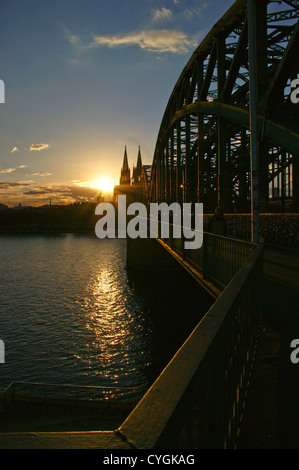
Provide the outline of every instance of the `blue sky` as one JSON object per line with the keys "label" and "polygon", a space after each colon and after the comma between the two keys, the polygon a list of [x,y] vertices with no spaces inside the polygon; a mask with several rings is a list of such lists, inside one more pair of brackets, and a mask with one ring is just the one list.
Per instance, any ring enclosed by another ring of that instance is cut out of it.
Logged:
{"label": "blue sky", "polygon": [[118,183],[125,144],[131,169],[137,160],[138,148],[140,144],[143,164],[151,164],[159,126],[171,92],[183,68],[194,50],[211,28],[234,2],[230,0],[109,0],[0,0],[0,78],[5,82],[5,103],[0,105],[1,138],[0,145],[0,202],[9,205],[40,205],[49,202],[50,196],[53,203],[67,203],[94,198],[98,191],[98,180],[104,177]]}

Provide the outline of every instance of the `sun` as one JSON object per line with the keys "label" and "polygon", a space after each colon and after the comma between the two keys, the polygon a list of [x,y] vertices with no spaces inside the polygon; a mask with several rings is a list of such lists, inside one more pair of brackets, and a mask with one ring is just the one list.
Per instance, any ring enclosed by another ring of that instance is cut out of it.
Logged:
{"label": "sun", "polygon": [[104,193],[112,193],[113,191],[114,186],[114,182],[111,178],[107,177],[102,177],[95,181],[95,187]]}

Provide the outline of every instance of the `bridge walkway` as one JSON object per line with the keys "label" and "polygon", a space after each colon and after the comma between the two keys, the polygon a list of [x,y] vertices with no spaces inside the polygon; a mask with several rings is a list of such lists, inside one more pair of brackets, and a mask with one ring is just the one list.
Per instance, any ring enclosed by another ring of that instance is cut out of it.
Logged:
{"label": "bridge walkway", "polygon": [[269,248],[265,248],[264,259],[264,294],[263,301],[264,323],[257,352],[256,361],[250,389],[239,440],[239,448],[256,449],[299,449],[299,441],[298,425],[299,419],[299,364],[293,364],[290,359],[291,350],[290,345],[293,339],[299,338],[298,280],[299,266],[299,253]]}

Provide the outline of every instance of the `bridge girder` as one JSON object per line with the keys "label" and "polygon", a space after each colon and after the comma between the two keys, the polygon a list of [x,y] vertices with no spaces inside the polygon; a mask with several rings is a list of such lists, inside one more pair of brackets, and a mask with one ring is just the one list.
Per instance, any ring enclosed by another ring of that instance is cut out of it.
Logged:
{"label": "bridge girder", "polygon": [[[214,26],[192,55],[182,72],[171,95],[163,117],[158,136],[153,160],[151,194],[151,201],[203,202],[205,212],[213,211],[217,204],[221,204],[224,211],[247,212],[250,206],[249,83],[247,5],[247,0],[238,0]],[[299,150],[299,105],[290,101],[290,81],[299,76],[298,50],[299,46],[299,1],[283,1],[279,3],[266,0],[255,0],[255,27],[258,109],[260,210],[268,210],[271,203],[279,200],[283,209],[298,210]]]}

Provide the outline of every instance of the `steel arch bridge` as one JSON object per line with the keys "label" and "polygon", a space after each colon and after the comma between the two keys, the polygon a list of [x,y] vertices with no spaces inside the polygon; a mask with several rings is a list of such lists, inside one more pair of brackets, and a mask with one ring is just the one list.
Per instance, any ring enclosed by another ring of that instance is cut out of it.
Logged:
{"label": "steel arch bridge", "polygon": [[[150,202],[203,202],[205,213],[213,212],[216,206],[220,204],[224,212],[250,212],[251,187],[250,182],[250,125],[249,92],[250,80],[249,67],[248,0],[238,0],[233,5],[211,30],[190,58],[172,92],[163,117],[156,144],[153,161],[150,194]],[[254,0],[255,64],[256,68],[259,189],[259,209],[264,212],[271,210],[275,204],[280,206],[280,211],[298,212],[299,171],[299,105],[291,100],[291,86],[299,76],[299,0],[281,1]]]}

